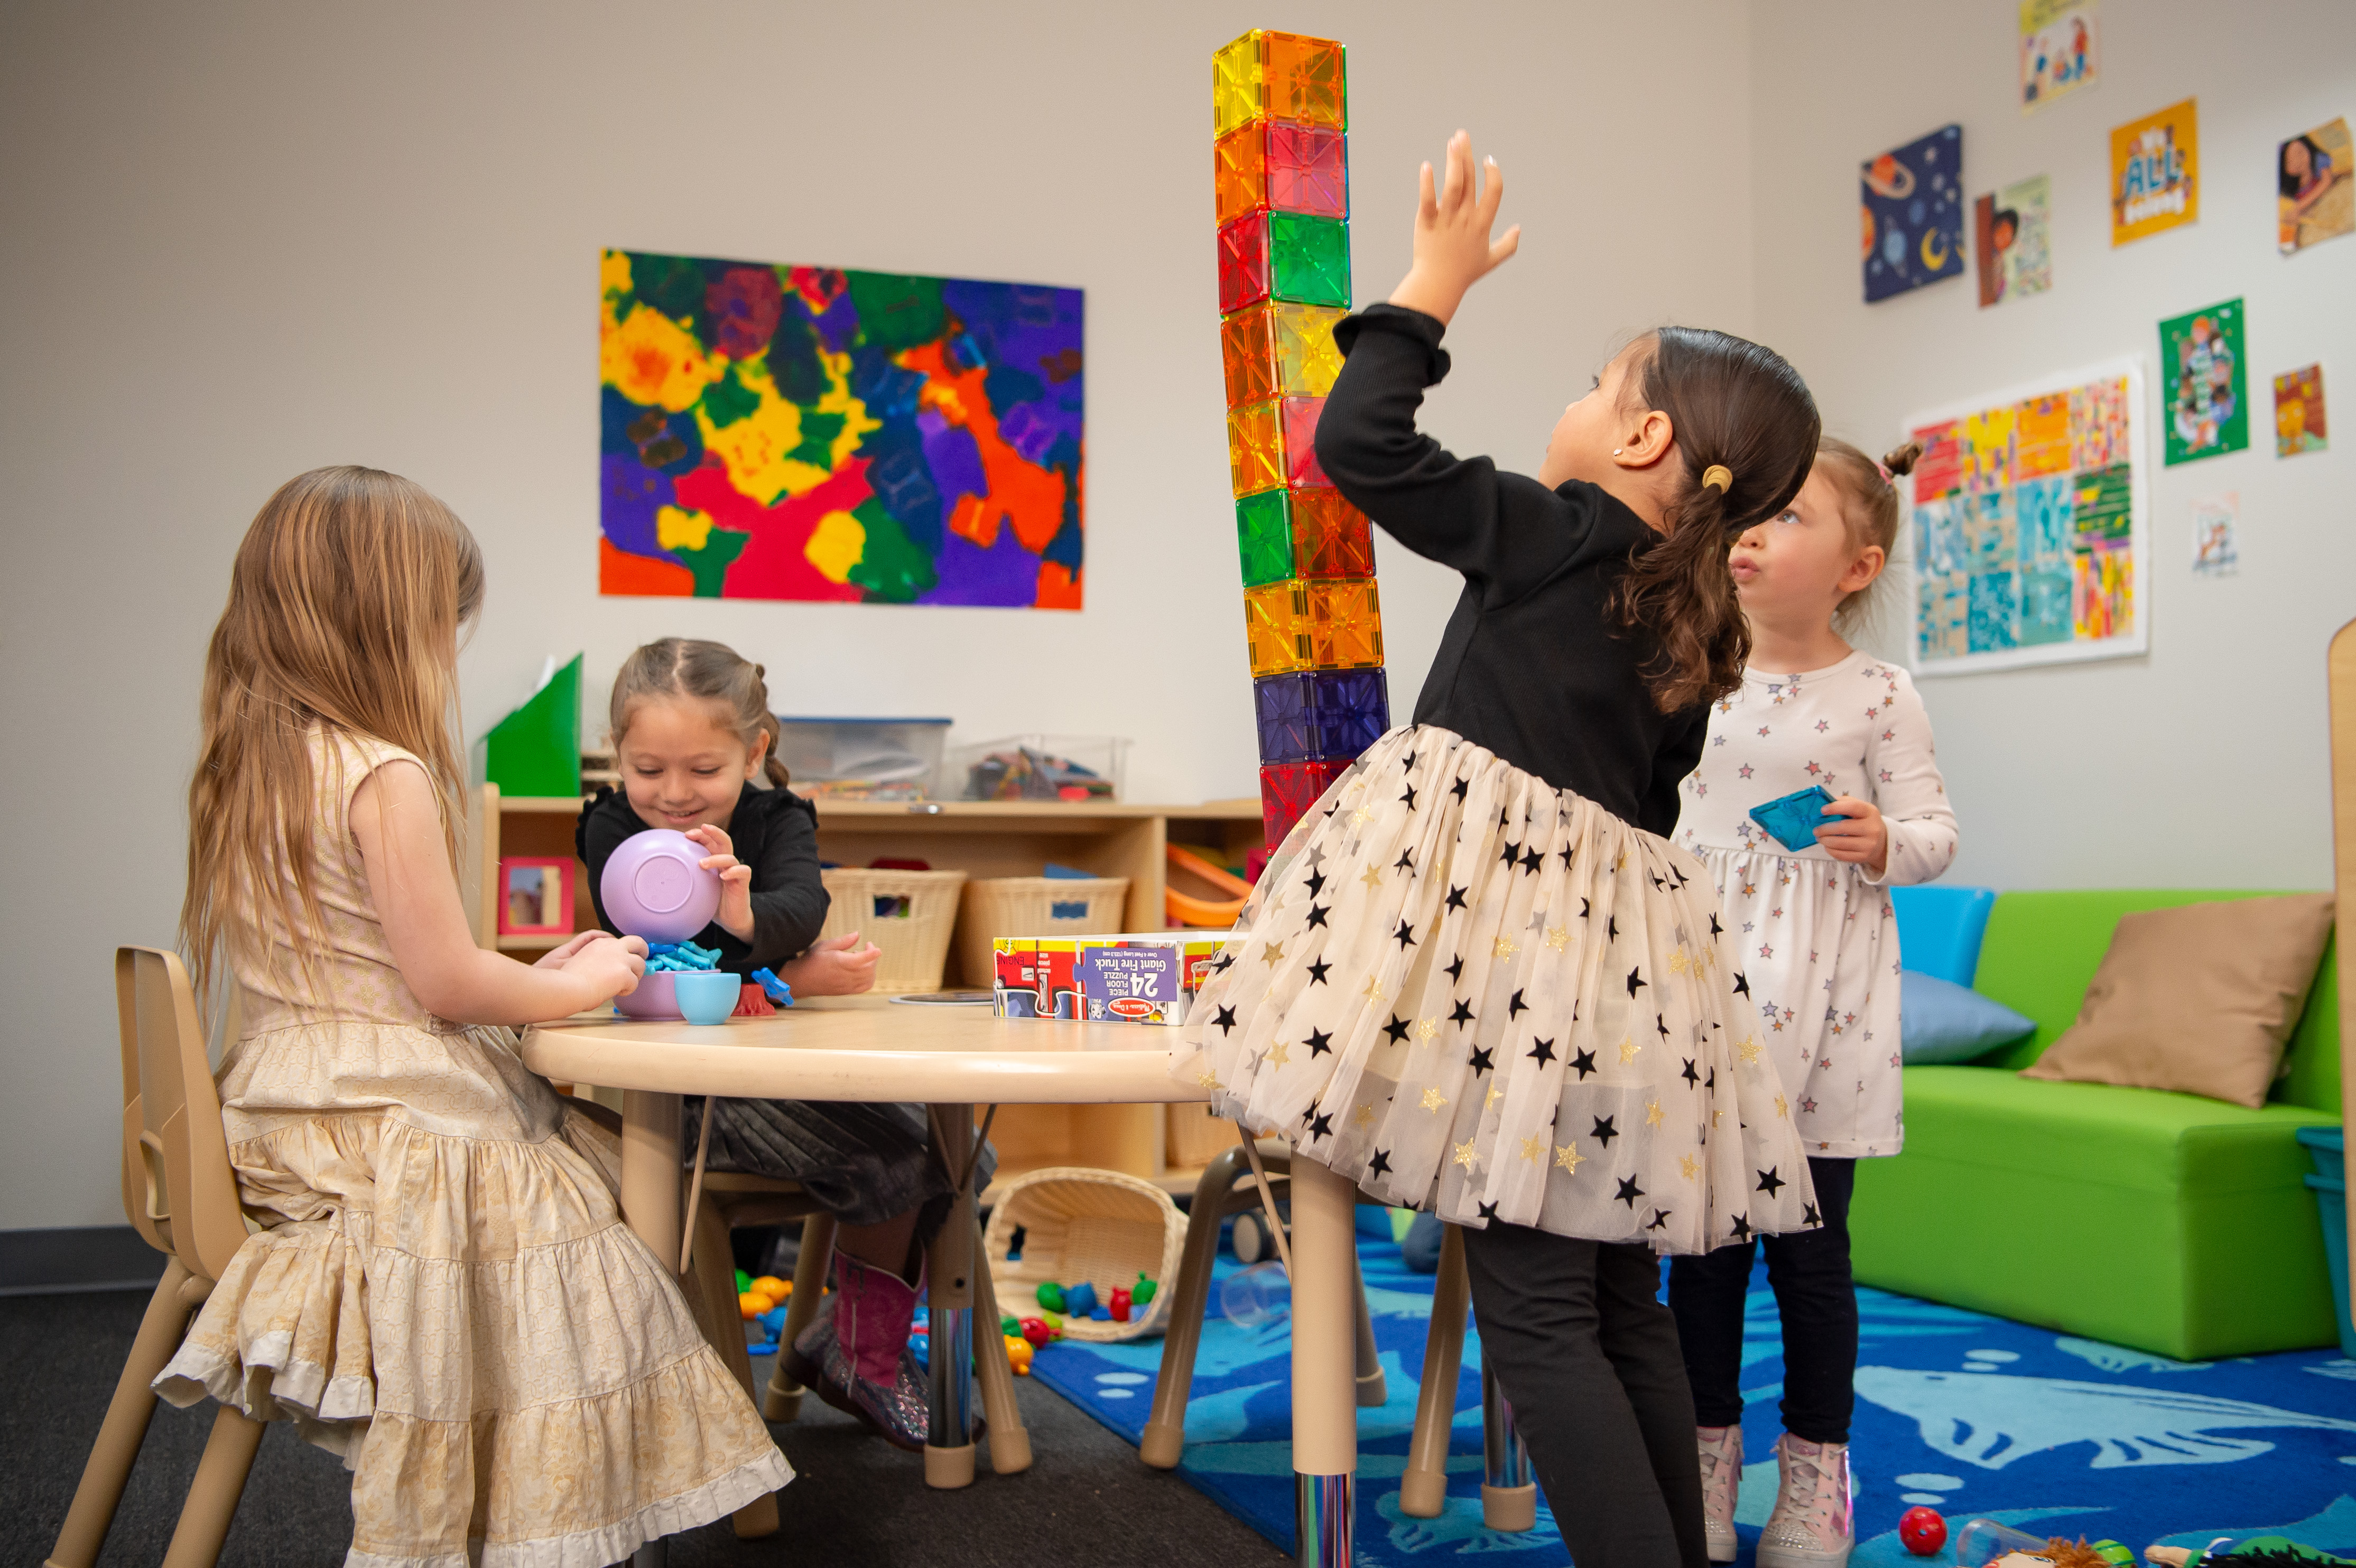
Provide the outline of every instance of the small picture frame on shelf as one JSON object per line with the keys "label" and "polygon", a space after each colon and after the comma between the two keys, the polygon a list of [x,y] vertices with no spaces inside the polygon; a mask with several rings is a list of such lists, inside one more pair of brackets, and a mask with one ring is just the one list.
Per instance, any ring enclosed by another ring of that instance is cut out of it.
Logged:
{"label": "small picture frame on shelf", "polygon": [[502,857],[498,863],[500,893],[498,929],[500,936],[544,936],[561,939],[572,935],[574,920],[573,877],[573,862],[560,857]]}

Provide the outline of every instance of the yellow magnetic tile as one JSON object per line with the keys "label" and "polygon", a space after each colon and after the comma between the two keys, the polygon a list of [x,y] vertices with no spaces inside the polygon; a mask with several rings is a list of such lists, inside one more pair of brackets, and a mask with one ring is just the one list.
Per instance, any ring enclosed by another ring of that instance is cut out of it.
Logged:
{"label": "yellow magnetic tile", "polygon": [[1238,498],[1262,490],[1282,487],[1286,481],[1283,443],[1276,403],[1253,404],[1231,410],[1228,415],[1228,437],[1233,494]]}
{"label": "yellow magnetic tile", "polygon": [[1235,39],[1214,54],[1215,135],[1222,135],[1265,113],[1263,32],[1255,28]]}
{"label": "yellow magnetic tile", "polygon": [[1330,392],[1344,359],[1333,338],[1333,327],[1348,314],[1343,309],[1291,303],[1278,303],[1273,308],[1278,380],[1281,396],[1323,397]]}

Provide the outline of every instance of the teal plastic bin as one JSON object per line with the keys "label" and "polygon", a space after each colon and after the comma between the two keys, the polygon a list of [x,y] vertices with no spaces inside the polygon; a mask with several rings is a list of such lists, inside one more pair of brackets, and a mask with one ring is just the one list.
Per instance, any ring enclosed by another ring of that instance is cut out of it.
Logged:
{"label": "teal plastic bin", "polygon": [[2344,1130],[2339,1126],[2312,1125],[2297,1129],[2297,1141],[2308,1149],[2316,1171],[2302,1178],[2317,1197],[2332,1283],[2342,1354],[2356,1360],[2356,1328],[2351,1322],[2344,1144]]}

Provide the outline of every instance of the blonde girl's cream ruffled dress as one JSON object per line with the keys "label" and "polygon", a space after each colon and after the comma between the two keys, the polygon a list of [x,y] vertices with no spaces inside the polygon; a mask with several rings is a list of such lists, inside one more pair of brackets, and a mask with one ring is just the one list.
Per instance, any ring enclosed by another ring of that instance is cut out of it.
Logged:
{"label": "blonde girl's cream ruffled dress", "polygon": [[705,1343],[667,1270],[620,1220],[613,1142],[521,1064],[510,1030],[458,1026],[430,1015],[403,983],[373,909],[348,816],[352,793],[373,768],[411,754],[373,741],[315,734],[316,862],[326,950],[307,972],[282,935],[266,961],[238,966],[247,1000],[244,1029],[218,1074],[230,1154],[247,1213],[264,1228],[241,1248],[155,1388],[177,1405],[211,1395],[259,1419],[286,1419],[354,1471],[352,1563],[359,1568],[591,1568],[625,1560],[641,1542],[723,1517],[793,1476],[742,1389]]}
{"label": "blonde girl's cream ruffled dress", "polygon": [[1683,1254],[1815,1224],[1806,1168],[1786,1097],[1751,1015],[1713,886],[1693,856],[1446,730],[1426,725],[1392,731],[1364,754],[1296,826],[1275,857],[1189,1015],[1174,1071],[1211,1090],[1215,1112],[1293,1139],[1297,1153],[1347,1176],[1376,1197],[1474,1228],[1496,1221]]}

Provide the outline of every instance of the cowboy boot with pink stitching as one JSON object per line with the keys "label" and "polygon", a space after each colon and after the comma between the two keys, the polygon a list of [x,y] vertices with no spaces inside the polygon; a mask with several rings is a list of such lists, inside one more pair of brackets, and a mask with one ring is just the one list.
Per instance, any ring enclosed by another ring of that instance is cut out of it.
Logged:
{"label": "cowboy boot with pink stitching", "polygon": [[834,1283],[830,1313],[822,1312],[787,1352],[787,1373],[830,1404],[862,1420],[895,1447],[916,1453],[926,1445],[928,1404],[926,1385],[908,1344],[919,1287],[884,1269],[838,1251],[832,1259]]}

